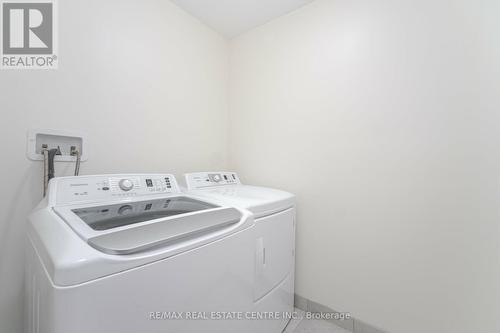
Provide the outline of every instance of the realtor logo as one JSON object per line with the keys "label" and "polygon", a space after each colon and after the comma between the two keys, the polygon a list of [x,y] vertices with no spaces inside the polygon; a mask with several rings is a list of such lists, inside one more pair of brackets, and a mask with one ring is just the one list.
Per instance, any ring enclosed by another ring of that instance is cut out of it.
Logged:
{"label": "realtor logo", "polygon": [[2,69],[8,69],[12,68],[19,69],[44,69],[57,68],[57,56],[55,52],[57,48],[55,35],[55,5],[54,1],[21,2],[4,0],[1,4],[2,32],[2,58],[1,65]]}

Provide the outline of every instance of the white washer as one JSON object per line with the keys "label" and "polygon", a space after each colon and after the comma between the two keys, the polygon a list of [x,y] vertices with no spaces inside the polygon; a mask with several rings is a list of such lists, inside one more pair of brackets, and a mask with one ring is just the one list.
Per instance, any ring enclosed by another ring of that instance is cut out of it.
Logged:
{"label": "white washer", "polygon": [[28,232],[26,288],[26,333],[77,333],[100,332],[118,333],[211,332],[255,332],[247,320],[203,320],[213,312],[247,312],[253,310],[254,234],[253,216],[247,211],[226,206],[219,202],[181,193],[174,176],[133,174],[56,178],[50,181],[48,196],[35,210],[29,219]]}
{"label": "white washer", "polygon": [[281,332],[288,322],[287,313],[293,312],[294,300],[295,235],[295,198],[293,194],[278,190],[241,184],[238,175],[233,172],[200,172],[185,174],[185,180],[187,193],[226,203],[228,205],[246,209],[254,215],[255,223],[255,242],[254,246],[255,256],[254,289],[253,289],[254,311],[265,312],[272,312],[282,314],[280,320],[262,320],[257,322],[259,332],[267,332],[272,333]]}

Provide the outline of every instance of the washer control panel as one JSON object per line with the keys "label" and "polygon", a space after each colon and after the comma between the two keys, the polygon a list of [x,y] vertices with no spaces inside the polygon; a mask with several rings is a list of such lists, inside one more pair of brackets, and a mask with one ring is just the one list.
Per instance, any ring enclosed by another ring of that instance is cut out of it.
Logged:
{"label": "washer control panel", "polygon": [[80,202],[91,202],[110,201],[123,198],[131,198],[159,194],[180,193],[175,177],[172,175],[147,174],[137,175],[133,174],[131,175],[119,175],[85,176],[56,178],[52,181],[49,191],[49,201],[55,197],[55,203],[58,205]]}
{"label": "washer control panel", "polygon": [[240,185],[241,183],[238,176],[235,172],[201,172],[197,173],[191,173],[185,174],[186,187],[189,190],[212,187],[228,185]]}

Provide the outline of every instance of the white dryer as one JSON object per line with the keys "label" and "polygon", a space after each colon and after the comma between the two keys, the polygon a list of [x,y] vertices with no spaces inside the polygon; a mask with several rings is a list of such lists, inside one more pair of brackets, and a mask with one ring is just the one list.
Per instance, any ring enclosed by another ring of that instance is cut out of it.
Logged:
{"label": "white dryer", "polygon": [[28,232],[26,288],[26,333],[77,333],[100,332],[114,333],[217,332],[255,332],[247,321],[229,317],[229,321],[211,317],[211,313],[246,312],[253,310],[253,292],[254,224],[252,215],[244,210],[229,207],[213,200],[181,193],[173,175],[154,175],[134,174],[55,178],[50,181],[48,196],[35,210],[29,219]]}
{"label": "white dryer", "polygon": [[280,317],[257,321],[258,331],[272,333],[281,332],[288,322],[287,314],[293,313],[294,303],[295,235],[295,199],[294,195],[284,191],[274,189],[241,184],[238,175],[233,172],[201,172],[185,174],[186,193],[222,202],[230,206],[238,207],[246,209],[253,214],[255,222],[255,243],[253,247],[255,254],[255,264],[253,294],[255,316],[265,316],[269,313],[275,313]]}

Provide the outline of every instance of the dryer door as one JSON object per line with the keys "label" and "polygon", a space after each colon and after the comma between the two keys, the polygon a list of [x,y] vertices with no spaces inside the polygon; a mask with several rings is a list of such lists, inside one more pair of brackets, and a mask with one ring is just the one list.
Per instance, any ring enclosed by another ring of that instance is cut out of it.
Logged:
{"label": "dryer door", "polygon": [[292,273],[294,256],[294,226],[295,210],[292,208],[281,212],[255,220],[256,227],[255,230],[257,234],[256,237],[255,274],[254,301],[257,301],[277,287]]}

